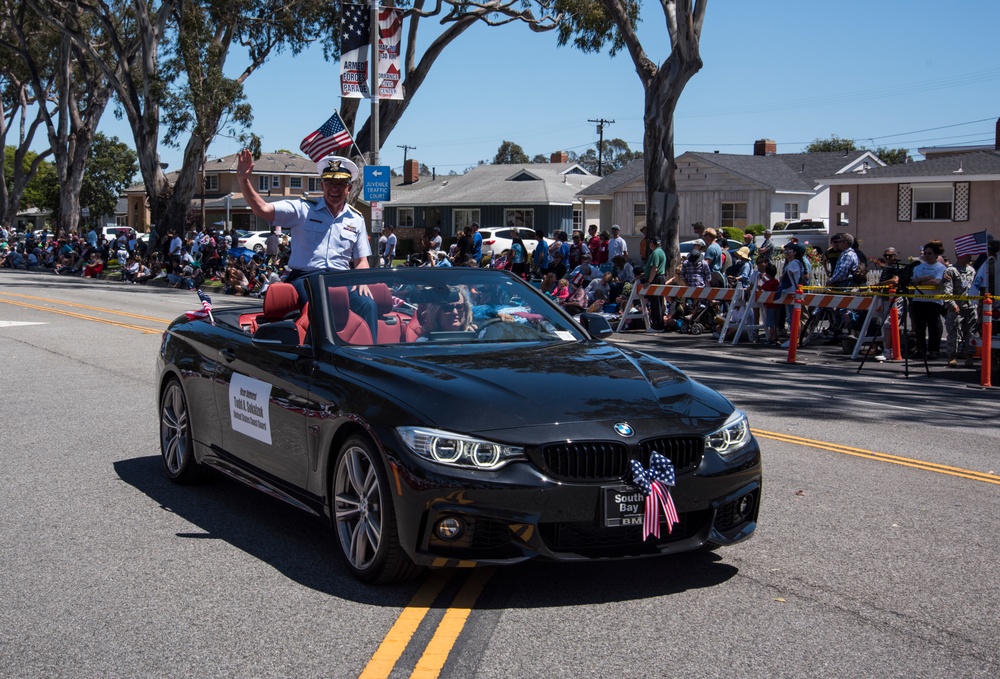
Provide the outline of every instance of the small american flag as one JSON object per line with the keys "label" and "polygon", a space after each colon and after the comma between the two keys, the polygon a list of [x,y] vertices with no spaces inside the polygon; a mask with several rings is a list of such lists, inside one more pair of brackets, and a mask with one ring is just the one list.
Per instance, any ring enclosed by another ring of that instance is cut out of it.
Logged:
{"label": "small american flag", "polygon": [[955,239],[956,256],[970,255],[987,254],[988,233],[985,230],[980,232],[965,235]]}
{"label": "small american flag", "polygon": [[203,307],[199,310],[185,312],[185,316],[190,320],[197,320],[206,318],[211,319],[214,325],[214,319],[212,319],[212,309],[211,298],[201,290],[197,289],[196,291],[202,306]]}
{"label": "small american flag", "polygon": [[329,154],[343,148],[348,148],[354,144],[353,140],[338,112],[335,111],[331,117],[317,130],[304,138],[300,145],[300,149],[313,161],[317,162]]}

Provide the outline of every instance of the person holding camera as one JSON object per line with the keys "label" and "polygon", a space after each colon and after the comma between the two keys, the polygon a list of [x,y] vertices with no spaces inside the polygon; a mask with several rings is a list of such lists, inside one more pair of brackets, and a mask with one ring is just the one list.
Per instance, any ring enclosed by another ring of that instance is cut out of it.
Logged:
{"label": "person holding camera", "polygon": [[[894,305],[897,310],[898,318],[902,323],[904,310],[903,297],[877,297],[872,313],[881,319],[881,332],[883,347],[883,353],[876,357],[876,361],[892,360],[892,353],[891,310]],[[883,254],[884,264],[880,272],[879,286],[886,287],[891,286],[898,293],[905,293],[909,285],[912,270],[910,266],[903,266],[899,259],[897,250],[893,247],[887,247]]]}

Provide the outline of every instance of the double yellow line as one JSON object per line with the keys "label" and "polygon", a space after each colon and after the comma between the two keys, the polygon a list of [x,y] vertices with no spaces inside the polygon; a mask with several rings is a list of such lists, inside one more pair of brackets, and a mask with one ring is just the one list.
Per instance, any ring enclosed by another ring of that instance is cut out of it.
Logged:
{"label": "double yellow line", "polygon": [[[359,679],[383,679],[389,676],[427,614],[447,583],[460,571],[436,571],[428,578],[416,593],[387,634],[361,674]],[[430,679],[438,677],[472,610],[484,587],[496,571],[494,567],[473,570],[438,624],[434,634],[410,676],[422,679]]]}
{"label": "double yellow line", "polygon": [[14,293],[0,292],[0,302],[24,308],[54,313],[79,319],[111,325],[122,328],[135,330],[148,334],[154,334],[162,332],[162,330],[78,313],[62,309],[17,301],[14,298],[36,301],[116,315],[165,325],[169,324],[170,320],[130,313],[110,310],[106,308],[86,305],[59,300]]}
{"label": "double yellow line", "polygon": [[900,465],[912,468],[983,482],[1000,485],[1000,477],[994,474],[981,472],[894,455],[815,440],[782,433],[763,431],[754,429],[753,434],[760,438],[801,445],[863,458]]}

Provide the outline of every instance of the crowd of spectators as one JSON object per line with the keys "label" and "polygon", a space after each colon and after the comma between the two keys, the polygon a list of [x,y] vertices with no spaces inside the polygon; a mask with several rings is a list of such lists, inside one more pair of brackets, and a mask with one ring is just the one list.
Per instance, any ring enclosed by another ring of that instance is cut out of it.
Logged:
{"label": "crowd of spectators", "polygon": [[50,271],[54,274],[94,278],[100,277],[132,284],[145,284],[152,280],[164,279],[168,287],[195,289],[212,280],[221,282],[225,294],[260,296],[269,284],[279,280],[285,269],[290,249],[288,239],[274,235],[269,238],[266,252],[259,254],[244,249],[233,250],[236,232],[204,227],[181,234],[170,229],[160,237],[153,231],[140,237],[132,228],[123,227],[107,236],[92,227],[82,235],[72,233],[67,237],[56,238],[46,230],[24,233],[10,232],[0,226],[0,268]]}

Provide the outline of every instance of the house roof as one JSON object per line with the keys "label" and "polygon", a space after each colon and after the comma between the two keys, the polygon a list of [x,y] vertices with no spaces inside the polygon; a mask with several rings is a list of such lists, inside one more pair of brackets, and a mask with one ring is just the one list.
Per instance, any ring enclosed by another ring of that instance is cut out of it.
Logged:
{"label": "house roof", "polygon": [[422,176],[417,182],[406,184],[403,177],[393,177],[391,205],[395,207],[422,205],[486,205],[490,204],[509,205],[514,203],[529,204],[571,205],[579,191],[599,180],[576,163],[539,163],[508,165],[478,165],[462,175],[444,175],[433,178]]}
{"label": "house roof", "polygon": [[[813,192],[822,178],[847,171],[861,161],[868,159],[873,166],[882,164],[876,157],[868,151],[846,152],[834,152],[758,155],[687,152],[677,158],[678,163],[686,159],[710,164],[776,191]],[[632,161],[619,170],[580,192],[580,196],[609,196],[625,185],[643,177],[644,169],[643,159]]]}
{"label": "house roof", "polygon": [[[291,153],[263,153],[260,158],[254,160],[254,175],[261,175],[285,174],[290,175],[316,175],[316,163],[307,158]],[[206,161],[206,174],[229,173],[235,173],[237,165],[237,153]],[[145,192],[144,184],[140,182],[126,189],[125,193]],[[173,171],[166,174],[167,179],[173,184],[177,178],[179,171]]]}
{"label": "house roof", "polygon": [[870,168],[864,173],[854,173],[851,177],[833,176],[825,178],[823,182],[829,184],[887,183],[896,183],[903,180],[940,181],[952,182],[961,180],[1000,181],[1000,150],[985,150],[951,156],[946,156],[890,166]]}
{"label": "house roof", "polygon": [[597,196],[610,196],[623,186],[643,177],[644,173],[644,159],[637,159],[629,162],[625,166],[578,192],[578,195],[586,197]]}

